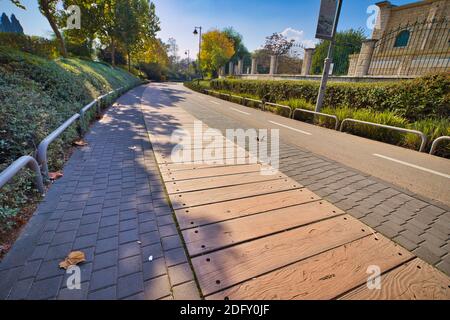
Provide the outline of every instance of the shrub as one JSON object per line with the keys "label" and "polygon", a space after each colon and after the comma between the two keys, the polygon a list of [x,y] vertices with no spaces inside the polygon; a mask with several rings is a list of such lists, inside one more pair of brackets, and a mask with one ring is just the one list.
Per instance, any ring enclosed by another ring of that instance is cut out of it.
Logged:
{"label": "shrub", "polygon": [[[411,129],[420,131],[426,134],[428,138],[427,148],[430,149],[433,142],[436,139],[443,136],[450,136],[450,119],[426,119],[415,122],[407,126]],[[418,149],[421,144],[421,139],[419,136],[412,134],[406,134],[403,145],[410,148]],[[450,143],[443,141],[439,146],[437,150],[436,154],[450,159]]]}
{"label": "shrub", "polygon": [[58,57],[58,46],[56,40],[49,40],[45,38],[34,36],[28,36],[23,34],[15,33],[8,33],[0,32],[0,45],[10,48],[37,55],[45,58],[52,59]]}
{"label": "shrub", "polygon": [[[450,74],[435,74],[412,80],[395,82],[375,83],[329,83],[324,100],[324,107],[331,107],[336,108],[346,106],[351,106],[357,109],[370,109],[376,111],[382,111],[389,110],[410,120],[414,121],[431,117],[438,118],[450,118]],[[219,79],[211,81],[211,87],[215,90],[225,90],[239,94],[245,93],[255,95],[270,102],[288,100],[294,98],[305,100],[310,103],[315,104],[320,83],[315,81],[274,81]]]}
{"label": "shrub", "polygon": [[291,107],[292,110],[294,110],[298,108],[307,110],[311,110],[314,111],[315,107],[315,106],[304,99],[297,99],[291,98],[291,99],[278,102],[279,104],[284,105]]}
{"label": "shrub", "polygon": [[[130,86],[140,83],[140,80],[120,68],[113,68],[106,64],[76,59],[61,59],[57,61],[51,61],[41,57],[0,46],[0,172],[20,156],[32,154],[38,145],[45,137],[96,97],[117,87]],[[2,189],[0,200],[0,208],[9,208],[13,210],[20,207],[34,199],[31,177],[24,170],[23,174]],[[68,153],[69,147],[78,134],[74,124],[50,145],[48,152],[49,166],[52,171],[60,170]]]}

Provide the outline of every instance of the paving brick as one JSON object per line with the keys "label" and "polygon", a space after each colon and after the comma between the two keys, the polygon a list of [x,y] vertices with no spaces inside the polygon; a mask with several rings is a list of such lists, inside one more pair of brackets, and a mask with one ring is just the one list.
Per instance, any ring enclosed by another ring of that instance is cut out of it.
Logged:
{"label": "paving brick", "polygon": [[32,261],[25,264],[20,275],[20,280],[24,279],[31,278],[35,277],[39,270],[42,262],[42,260],[34,260],[36,261]]}
{"label": "paving brick", "polygon": [[28,295],[32,285],[33,285],[34,279],[30,278],[27,279],[18,281],[19,282],[15,283],[8,297],[9,300],[21,300],[26,299]]}
{"label": "paving brick", "polygon": [[135,295],[144,291],[144,287],[143,276],[141,272],[138,273],[132,274],[131,274],[127,276],[119,278],[118,280],[117,287],[117,297],[118,299],[122,299],[130,296]]}
{"label": "paving brick", "polygon": [[118,265],[118,267],[119,277],[126,276],[130,274],[132,274],[143,271],[142,270],[142,264],[141,257],[142,256],[139,255],[131,257],[119,260]]}
{"label": "paving brick", "polygon": [[194,279],[193,274],[193,273],[189,264],[188,263],[184,263],[176,266],[171,267],[168,269],[169,275],[170,280],[172,285],[175,286],[182,283],[187,282]]}
{"label": "paving brick", "polygon": [[88,284],[81,284],[81,285],[80,289],[69,289],[66,287],[60,290],[58,295],[57,298],[59,300],[67,300],[65,301],[73,300],[78,301],[87,299],[88,293]]}
{"label": "paving brick", "polygon": [[105,239],[99,240],[97,240],[95,246],[96,253],[98,254],[114,250],[117,250],[119,246],[118,243],[118,237],[114,237]]}
{"label": "paving brick", "polygon": [[[117,279],[117,267],[112,267],[108,268],[93,272],[91,277],[89,290],[90,292],[116,285]],[[115,296],[115,291],[114,294]]]}
{"label": "paving brick", "polygon": [[28,294],[27,299],[30,300],[42,300],[53,299],[57,296],[62,280],[62,276],[58,276],[60,277],[55,277],[39,281],[35,281],[32,285]]}
{"label": "paving brick", "polygon": [[90,235],[77,237],[73,245],[73,248],[76,250],[81,250],[85,248],[92,247],[96,245],[97,237],[94,233]]}
{"label": "paving brick", "polygon": [[392,239],[406,249],[410,251],[412,251],[418,247],[418,243],[417,245],[416,243],[411,241],[410,239],[406,237],[402,234]]}
{"label": "paving brick", "polygon": [[164,258],[161,258],[157,259],[153,259],[152,261],[148,261],[144,262],[142,266],[143,270],[143,274],[144,280],[148,280],[164,275],[168,273],[165,262]]}
{"label": "paving brick", "polygon": [[173,287],[173,298],[176,300],[189,300],[187,301],[201,300],[200,294],[198,289],[194,281],[193,281],[186,283],[176,286]]}
{"label": "paving brick", "polygon": [[100,254],[96,254],[94,258],[94,270],[98,270],[103,269],[114,266],[116,266],[118,261],[118,250],[113,250],[115,251],[111,251]]}
{"label": "paving brick", "polygon": [[139,241],[139,238],[137,230],[131,230],[127,231],[121,232],[119,234],[119,243],[122,244]]}
{"label": "paving brick", "polygon": [[116,226],[104,227],[106,228],[101,228],[98,230],[98,234],[97,236],[99,240],[104,239],[111,238],[118,235],[119,231],[119,228],[117,224]]}
{"label": "paving brick", "polygon": [[144,283],[144,290],[145,298],[148,300],[154,300],[165,297],[171,294],[171,288],[169,280],[170,279],[166,276],[160,276],[162,277],[155,278]]}
{"label": "paving brick", "polygon": [[160,243],[159,243],[148,246],[142,247],[142,255],[143,261],[148,261],[148,260],[150,256],[154,259],[159,259],[157,258],[163,257],[163,251],[162,247]]}
{"label": "paving brick", "polygon": [[166,237],[161,239],[164,251],[167,251],[173,249],[178,248],[182,246],[182,243],[179,236],[177,235],[173,236]]}
{"label": "paving brick", "polygon": [[443,272],[448,275],[450,274],[450,262],[444,261],[441,262],[436,265],[437,268]]}
{"label": "paving brick", "polygon": [[181,264],[188,261],[187,260],[186,254],[184,248],[176,248],[178,249],[174,249],[167,251],[164,252],[164,256],[166,260],[166,263],[168,267],[180,264]]}
{"label": "paving brick", "polygon": [[117,289],[115,285],[96,291],[88,293],[88,299],[91,300],[113,300],[117,299]]}

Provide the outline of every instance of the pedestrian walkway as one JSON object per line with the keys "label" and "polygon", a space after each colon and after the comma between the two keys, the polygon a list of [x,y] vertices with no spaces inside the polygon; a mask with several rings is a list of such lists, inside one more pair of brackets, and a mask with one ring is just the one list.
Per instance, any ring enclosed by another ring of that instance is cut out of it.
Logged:
{"label": "pedestrian walkway", "polygon": [[[90,131],[86,138],[88,146],[76,150],[64,169],[64,177],[54,184],[10,252],[0,264],[0,299],[148,299],[331,299],[450,299],[450,278],[407,250],[377,232],[304,186],[300,178],[295,180],[280,172],[273,176],[262,176],[260,164],[184,164],[171,157],[174,145],[172,133],[181,129],[192,132],[196,118],[178,106],[184,99],[168,86],[152,84],[135,89],[123,96]],[[67,285],[68,274],[57,266],[70,252],[78,250],[83,251],[87,261],[81,265],[81,290],[68,290]],[[367,286],[368,270],[383,272],[381,290],[370,290]],[[238,159],[245,160],[251,156],[245,153]],[[240,150],[240,146],[232,145],[231,150]],[[209,147],[198,147],[204,152]]]}
{"label": "pedestrian walkway", "polygon": [[[235,300],[246,299],[377,299],[450,299],[450,278],[358,220],[352,217],[280,172],[272,176],[261,176],[261,164],[243,164],[197,163],[183,164],[179,158],[172,156],[175,145],[170,136],[181,129],[197,143],[199,138],[193,135],[196,118],[177,106],[167,105],[163,108],[154,103],[145,103],[143,108],[157,160],[203,296],[207,299]],[[373,268],[383,274],[381,290],[372,290],[367,286],[368,272]],[[149,89],[149,93],[144,96],[152,102],[155,89]],[[201,153],[208,151],[209,146],[199,146]],[[231,149],[240,149],[236,144]]]}
{"label": "pedestrian walkway", "polygon": [[[139,87],[126,94],[112,107],[108,110],[102,120],[94,126],[86,138],[89,145],[76,151],[64,168],[64,177],[54,184],[10,252],[0,264],[0,298],[5,299],[166,299],[199,298],[199,293],[174,221],[171,208],[167,201],[140,108],[140,99],[146,87]],[[81,290],[68,290],[66,284],[68,276],[58,265],[70,252],[77,250],[85,252],[87,262],[81,265]]]}

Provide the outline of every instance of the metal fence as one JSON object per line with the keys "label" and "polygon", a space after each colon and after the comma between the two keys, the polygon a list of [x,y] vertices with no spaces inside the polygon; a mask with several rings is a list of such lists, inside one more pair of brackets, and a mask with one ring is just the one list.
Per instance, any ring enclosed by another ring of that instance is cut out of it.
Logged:
{"label": "metal fence", "polygon": [[420,21],[400,25],[396,28],[388,31],[375,45],[369,69],[368,74],[374,76],[384,76],[388,75],[397,76],[418,76],[433,72],[444,72],[449,71],[450,65],[450,27],[448,18],[446,18],[429,21]]}
{"label": "metal fence", "polygon": [[15,161],[0,173],[0,188],[6,184],[25,167],[27,167],[35,172],[35,184],[40,193],[45,194],[45,189],[43,183],[43,177],[47,178],[48,174],[47,153],[48,146],[60,136],[64,131],[78,120],[80,119],[80,126],[81,128],[86,120],[85,115],[94,105],[100,108],[99,104],[107,97],[113,94],[119,95],[129,88],[121,87],[104,95],[103,95],[81,109],[80,113],[75,114],[49,135],[40,143],[36,153],[36,157],[34,158],[30,156],[24,156]]}

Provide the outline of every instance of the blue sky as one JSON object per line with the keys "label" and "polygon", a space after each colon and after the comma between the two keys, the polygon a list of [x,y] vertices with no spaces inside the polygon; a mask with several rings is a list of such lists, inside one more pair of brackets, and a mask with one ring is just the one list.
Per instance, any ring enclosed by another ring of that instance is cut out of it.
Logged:
{"label": "blue sky", "polygon": [[[170,37],[176,38],[182,54],[188,48],[193,56],[198,52],[198,39],[192,33],[194,26],[201,26],[206,30],[213,28],[221,28],[232,26],[243,35],[245,44],[251,51],[260,47],[264,42],[265,37],[275,32],[284,32],[289,37],[295,38],[307,46],[313,44],[320,4],[320,0],[154,0],[161,22],[162,30],[158,35],[165,41]],[[51,29],[44,17],[39,12],[37,6],[37,0],[23,0],[22,3],[27,7],[26,11],[14,7],[9,0],[0,0],[0,12],[13,13],[17,16],[24,28],[25,33],[34,35],[47,36],[51,35]],[[339,29],[363,28],[369,36],[370,32],[366,26],[366,22],[369,16],[366,9],[378,0],[344,0]],[[392,0],[391,2],[397,5],[413,2],[415,0]]]}

